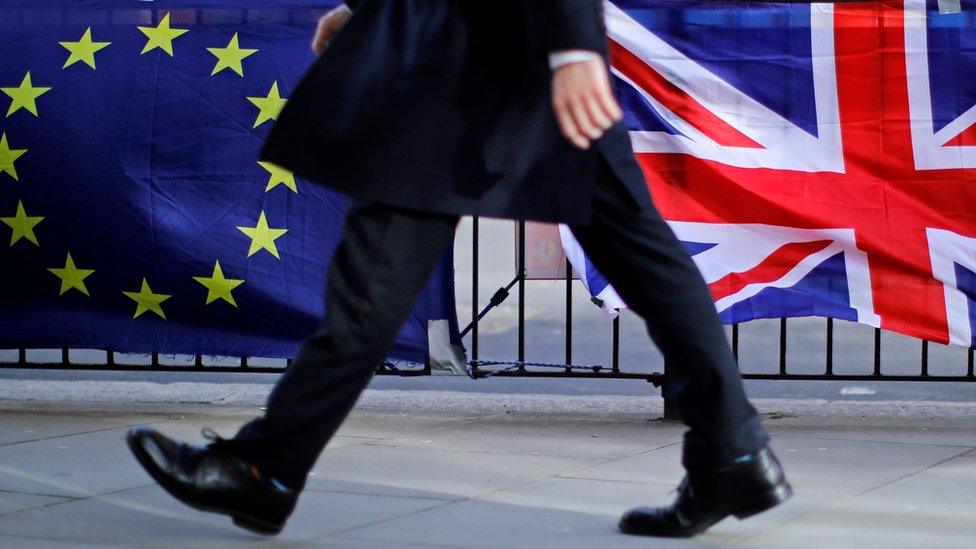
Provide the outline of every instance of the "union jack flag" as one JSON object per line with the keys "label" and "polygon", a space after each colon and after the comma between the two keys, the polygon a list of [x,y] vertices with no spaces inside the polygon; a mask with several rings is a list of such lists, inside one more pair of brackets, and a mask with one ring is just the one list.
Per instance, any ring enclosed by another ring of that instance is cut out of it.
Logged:
{"label": "union jack flag", "polygon": [[634,147],[658,207],[692,255],[708,283],[724,321],[731,323],[769,317],[824,316],[846,319],[934,341],[976,347],[976,23],[976,0],[963,0],[961,14],[941,15],[936,0],[830,4],[759,4],[623,0],[605,3],[614,79],[630,128]]}

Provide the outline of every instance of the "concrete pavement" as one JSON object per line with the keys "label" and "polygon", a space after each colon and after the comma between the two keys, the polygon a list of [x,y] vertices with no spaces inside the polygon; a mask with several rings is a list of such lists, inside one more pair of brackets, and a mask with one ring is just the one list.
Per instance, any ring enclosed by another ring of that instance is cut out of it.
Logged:
{"label": "concrete pavement", "polygon": [[278,538],[260,538],[234,528],[227,518],[194,512],[168,497],[140,470],[123,445],[128,426],[149,424],[173,436],[199,440],[199,428],[210,425],[226,436],[259,410],[249,396],[224,406],[191,402],[171,386],[166,399],[135,392],[84,396],[74,400],[0,399],[0,547],[166,546],[453,547],[704,547],[727,546],[760,547],[973,547],[976,537],[976,405],[802,401],[758,401],[778,452],[798,493],[788,504],[747,521],[726,520],[706,535],[691,541],[651,540],[621,536],[614,531],[618,515],[632,505],[665,503],[681,475],[679,456],[682,426],[658,420],[660,399],[439,393],[437,402],[409,391],[369,391],[317,465],[292,521]]}

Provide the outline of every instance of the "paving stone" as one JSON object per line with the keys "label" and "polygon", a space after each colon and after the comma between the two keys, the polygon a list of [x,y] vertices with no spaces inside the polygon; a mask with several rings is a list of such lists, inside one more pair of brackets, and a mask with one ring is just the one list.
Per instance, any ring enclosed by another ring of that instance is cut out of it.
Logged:
{"label": "paving stone", "polygon": [[629,508],[641,505],[656,505],[668,503],[674,498],[670,488],[662,485],[615,481],[566,478],[554,478],[520,485],[476,498],[481,500],[520,506],[618,517]]}
{"label": "paving stone", "polygon": [[[128,428],[122,428],[4,446],[0,446],[0,490],[58,496],[85,497],[149,484],[153,482],[133,458],[124,440]],[[200,433],[200,425],[186,422],[166,422],[154,425],[167,435],[193,443],[207,443]],[[363,444],[375,440],[356,437],[337,437],[329,444],[329,450]],[[235,431],[223,428],[222,432],[230,436]]]}
{"label": "paving stone", "polygon": [[[484,500],[523,506],[620,517],[626,510],[636,506],[659,506],[669,504],[675,497],[672,489],[663,485],[597,480],[557,478],[506,489],[480,498]],[[801,493],[785,503],[767,512],[744,521],[729,518],[713,527],[712,532],[732,536],[756,535],[765,528],[819,509],[838,499]]]}
{"label": "paving stone", "polygon": [[[639,415],[508,413],[459,414],[451,411],[414,411],[406,408],[358,410],[316,465],[293,520],[282,535],[271,539],[251,535],[233,526],[228,518],[190,510],[156,487],[131,456],[123,440],[128,426],[148,421],[170,436],[201,443],[200,428],[207,425],[230,437],[252,412],[230,414],[200,406],[182,416],[175,404],[173,415],[163,411],[86,414],[83,409],[35,414],[0,409],[0,431],[11,443],[0,446],[0,547],[123,546],[173,547],[280,546],[376,548],[405,547],[752,547],[972,547],[976,534],[976,452],[975,429],[958,418],[797,417],[767,421],[776,451],[797,491],[794,500],[745,522],[727,519],[694,541],[651,540],[620,535],[615,526],[621,513],[632,506],[666,504],[683,473],[680,463],[682,425],[642,421]],[[22,441],[16,430],[43,429],[42,440]],[[72,500],[60,496],[95,496]]]}
{"label": "paving stone", "polygon": [[481,452],[471,452],[378,445],[369,444],[340,448],[325,453],[312,470],[317,474],[309,480],[314,487],[319,481],[332,479],[401,488],[422,490],[443,494],[446,498],[481,494],[535,479],[542,478],[598,462],[594,459]]}
{"label": "paving stone", "polygon": [[[202,428],[210,428],[223,438],[232,438],[246,421],[240,418],[191,417],[179,420],[168,420],[152,424],[151,427],[158,430],[165,435],[174,439],[194,444],[206,444],[210,442],[203,437]],[[350,446],[378,441],[381,439],[358,436],[346,436],[338,435],[329,441],[328,449]]]}
{"label": "paving stone", "polygon": [[394,497],[403,497],[444,501],[462,501],[466,496],[421,489],[405,488],[368,482],[354,482],[330,478],[318,478],[318,472],[313,471],[306,489],[314,491],[327,492],[333,492]]}
{"label": "paving stone", "polygon": [[407,411],[393,410],[354,409],[337,433],[339,435],[375,438],[390,438],[436,430],[441,428],[465,424],[481,417],[476,414],[466,414],[454,412],[428,412],[421,410],[411,410]]}
{"label": "paving stone", "polygon": [[797,491],[801,493],[852,496],[915,473],[967,451],[965,447],[924,444],[890,443],[863,441],[825,440],[781,436],[773,439],[773,445]]}
{"label": "paving stone", "polygon": [[9,492],[4,492],[0,491],[0,515],[11,513],[33,508],[69,501],[68,498]]}
{"label": "paving stone", "polygon": [[0,423],[0,446],[38,440],[118,428],[160,420],[160,418],[142,415],[127,415],[87,414],[71,415],[43,412],[20,412],[0,411],[4,420]]}
{"label": "paving stone", "polygon": [[776,547],[792,541],[791,546],[799,540],[816,540],[818,547],[906,547],[972,548],[976,536],[976,510],[973,506],[973,495],[976,491],[976,461],[969,459],[954,459],[857,497],[845,500],[781,525],[773,525],[747,540],[747,545]]}
{"label": "paving stone", "polygon": [[100,497],[37,509],[0,517],[0,530],[6,535],[88,543],[168,547],[245,545],[249,546],[282,545],[316,539],[352,528],[434,507],[445,502],[411,498],[306,492],[285,530],[278,537],[268,538],[251,534],[234,526],[228,517],[195,511],[181,504],[158,487],[152,486]]}
{"label": "paving stone", "polygon": [[419,544],[400,542],[362,540],[345,538],[327,537],[327,538],[311,541],[296,546],[303,549],[323,548],[336,549],[403,549],[441,547],[446,548],[451,548],[447,545],[441,545],[431,542],[427,542]]}
{"label": "paving stone", "polygon": [[381,439],[335,435],[328,443],[325,450],[327,451],[342,448],[364,444],[376,443],[380,441]]}
{"label": "paving stone", "polygon": [[107,431],[76,435],[0,447],[0,490],[52,495],[84,497],[150,484],[151,480],[131,455],[124,441],[126,429],[115,429]]}
{"label": "paving stone", "polygon": [[103,548],[126,547],[123,545],[95,544],[82,543],[75,541],[57,541],[25,537],[7,536],[0,534],[0,547],[7,549],[39,549],[60,548],[82,549],[91,548]]}
{"label": "paving stone", "polygon": [[[851,496],[913,473],[962,453],[967,448],[953,446],[821,439],[780,435],[773,438],[771,445],[782,462],[790,481],[799,493],[828,496]],[[643,482],[676,485],[684,473],[680,465],[681,445],[675,445],[562,475],[570,477]]]}
{"label": "paving stone", "polygon": [[651,448],[641,453],[621,459],[607,462],[593,466],[583,467],[574,470],[561,473],[560,477],[658,484],[663,486],[676,487],[684,475],[684,471],[680,464],[681,456],[681,443],[675,443],[659,448]]}
{"label": "paving stone", "polygon": [[973,419],[928,417],[886,418],[866,417],[796,417],[779,419],[765,422],[766,429],[772,434],[785,434],[795,437],[806,437],[866,441],[915,443],[916,444],[941,444],[957,446],[976,446],[976,431],[973,427]]}
{"label": "paving stone", "polygon": [[725,545],[737,538],[716,534],[693,540],[648,539],[623,535],[616,531],[617,516],[567,511],[543,507],[526,506],[479,500],[468,500],[343,533],[333,539],[342,540],[363,540],[391,543],[435,544],[459,548],[475,547],[588,548],[626,548],[669,547],[698,548]]}
{"label": "paving stone", "polygon": [[550,419],[545,422],[545,428],[539,429],[539,419],[515,416],[496,418],[467,422],[462,425],[415,434],[400,436],[384,443],[389,445],[431,448],[491,451],[495,449],[509,453],[597,458],[622,458],[653,447],[662,446],[680,441],[685,430],[683,426],[659,422],[641,421],[607,421]]}

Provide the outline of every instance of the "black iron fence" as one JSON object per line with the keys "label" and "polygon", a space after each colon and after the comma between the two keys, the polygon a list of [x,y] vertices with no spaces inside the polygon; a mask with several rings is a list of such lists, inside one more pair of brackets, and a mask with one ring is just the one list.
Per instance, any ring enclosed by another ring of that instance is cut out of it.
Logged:
{"label": "black iron fence", "polygon": [[[513,376],[608,378],[629,378],[644,379],[658,385],[665,381],[665,372],[644,373],[628,372],[620,366],[620,317],[614,318],[611,357],[609,365],[573,365],[573,288],[572,267],[567,264],[565,279],[565,359],[563,364],[546,364],[526,361],[525,327],[526,277],[526,248],[524,223],[520,223],[516,232],[517,244],[516,276],[510,283],[499,289],[483,309],[474,308],[471,322],[461,333],[470,333],[471,377]],[[788,319],[779,319],[778,342],[778,371],[767,373],[743,372],[742,378],[768,380],[913,381],[976,382],[976,349],[970,348],[966,354],[966,372],[962,375],[933,375],[930,371],[930,341],[920,340],[920,362],[917,374],[885,374],[882,362],[882,329],[874,328],[872,370],[864,373],[837,373],[834,367],[835,320],[831,318],[826,319],[826,342],[823,350],[824,370],[820,373],[797,373],[789,371],[788,356]],[[479,358],[478,326],[481,319],[507,299],[514,286],[518,286],[517,359],[510,361],[486,361]],[[472,245],[472,301],[477,304],[479,293],[479,220],[474,218]],[[731,325],[731,346],[736,359],[740,359],[740,325]]]}
{"label": "black iron fence", "polygon": [[[642,379],[659,385],[665,382],[666,365],[658,371],[638,371],[621,364],[620,316],[613,320],[610,359],[607,364],[576,364],[573,355],[573,294],[575,285],[571,266],[567,265],[562,283],[565,287],[564,356],[562,362],[552,363],[534,362],[526,360],[526,299],[527,293],[525,223],[518,223],[514,278],[494,293],[483,307],[479,308],[481,245],[480,219],[474,218],[472,222],[471,257],[471,274],[472,318],[461,334],[468,337],[468,373],[473,379],[500,376],[627,379]],[[930,366],[930,341],[918,341],[920,356],[917,373],[885,373],[882,357],[882,330],[874,328],[872,365],[870,371],[852,373],[835,371],[835,319],[826,319],[825,345],[822,350],[823,370],[813,373],[807,367],[804,372],[791,371],[788,359],[788,341],[789,319],[778,319],[778,334],[763,333],[763,339],[778,337],[778,371],[750,373],[748,364],[742,364],[744,379],[776,380],[903,381],[976,382],[974,367],[975,350],[971,348],[966,351],[965,373],[950,375],[932,373]],[[180,361],[163,360],[158,353],[151,354],[146,361],[135,363],[112,351],[106,352],[104,361],[94,363],[74,360],[70,349],[61,349],[59,358],[30,359],[28,349],[18,349],[13,360],[0,361],[0,368],[77,369],[114,371],[192,371],[277,373],[287,366],[287,361],[275,362],[254,357],[224,358],[217,361],[200,355]],[[511,360],[485,360],[480,356],[479,323],[485,316],[508,300],[513,295],[517,301],[516,338],[516,357]],[[420,368],[406,368],[387,362],[378,367],[378,375],[428,375],[432,373],[429,366]],[[736,358],[740,359],[741,333],[740,325],[732,325],[730,332],[731,347]]]}

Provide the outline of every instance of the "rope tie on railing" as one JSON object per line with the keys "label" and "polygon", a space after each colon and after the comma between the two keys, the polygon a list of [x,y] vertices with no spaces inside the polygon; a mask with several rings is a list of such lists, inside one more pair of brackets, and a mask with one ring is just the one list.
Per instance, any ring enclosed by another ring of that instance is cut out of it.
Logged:
{"label": "rope tie on railing", "polygon": [[[482,379],[494,376],[503,373],[525,367],[555,368],[566,371],[581,370],[586,370],[598,373],[605,368],[601,365],[582,366],[561,364],[537,362],[513,361],[488,361],[480,360],[468,362],[467,369],[468,376],[472,379]],[[471,366],[498,366],[500,365],[507,365],[506,367],[488,371],[483,373],[478,372]]]}

